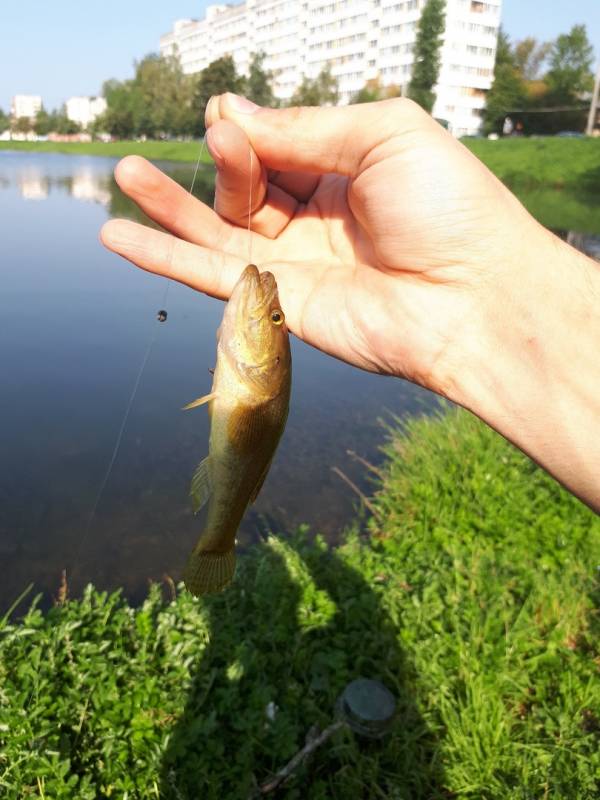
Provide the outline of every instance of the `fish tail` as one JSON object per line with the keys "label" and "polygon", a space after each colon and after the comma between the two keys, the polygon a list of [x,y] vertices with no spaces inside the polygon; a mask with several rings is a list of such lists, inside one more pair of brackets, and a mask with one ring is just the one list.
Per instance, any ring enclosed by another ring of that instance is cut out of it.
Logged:
{"label": "fish tail", "polygon": [[184,571],[184,582],[187,588],[193,595],[198,596],[203,594],[219,592],[227,586],[233,578],[235,567],[235,550],[233,546],[229,551],[223,553],[197,550],[196,548],[191,554]]}

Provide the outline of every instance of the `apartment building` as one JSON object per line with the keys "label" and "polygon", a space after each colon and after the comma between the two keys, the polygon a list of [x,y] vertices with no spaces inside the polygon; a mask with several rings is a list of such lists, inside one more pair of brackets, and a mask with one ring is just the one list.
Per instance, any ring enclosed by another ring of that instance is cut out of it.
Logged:
{"label": "apartment building", "polygon": [[[202,20],[176,20],[171,32],[160,38],[161,54],[178,56],[185,72],[191,74],[201,71],[213,60],[229,54],[233,57],[238,71],[246,75],[252,53],[265,52],[264,67],[272,72],[274,94],[283,101],[289,99],[304,76],[314,78],[327,63],[338,82],[341,103],[347,103],[368,81],[377,79],[383,86],[396,86],[405,94],[412,72],[417,26],[426,0],[248,0],[238,5],[209,5]],[[457,136],[478,133],[486,91],[491,87],[502,0],[447,0],[445,29],[441,51],[441,67],[437,86],[434,116],[448,121],[450,130]]]}
{"label": "apartment building", "polygon": [[33,120],[42,107],[42,100],[41,96],[25,95],[16,95],[12,98],[10,112],[12,118],[16,119],[24,117]]}
{"label": "apartment building", "polygon": [[84,129],[85,129],[101,114],[107,109],[107,101],[102,97],[96,97],[79,96],[72,97],[65,102],[66,114],[69,119],[77,123]]}

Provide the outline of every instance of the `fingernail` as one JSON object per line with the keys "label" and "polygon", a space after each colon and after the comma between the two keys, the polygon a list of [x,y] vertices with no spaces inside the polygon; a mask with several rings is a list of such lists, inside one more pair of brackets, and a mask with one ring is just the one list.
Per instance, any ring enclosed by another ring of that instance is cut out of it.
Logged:
{"label": "fingernail", "polygon": [[211,128],[209,128],[206,133],[206,144],[208,148],[210,154],[213,159],[218,166],[223,166],[226,161],[216,145],[214,139],[214,135]]}
{"label": "fingernail", "polygon": [[244,114],[252,114],[261,109],[260,107],[245,97],[229,93],[228,93],[227,97],[230,105],[233,110]]}
{"label": "fingernail", "polygon": [[211,96],[208,101],[205,109],[205,113],[204,117],[205,121],[205,127],[208,127],[210,123],[210,109],[212,104],[215,100],[217,96]]}

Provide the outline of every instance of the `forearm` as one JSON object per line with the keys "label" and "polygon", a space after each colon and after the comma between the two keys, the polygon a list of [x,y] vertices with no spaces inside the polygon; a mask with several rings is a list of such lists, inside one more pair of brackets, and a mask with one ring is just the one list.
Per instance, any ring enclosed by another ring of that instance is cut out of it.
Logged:
{"label": "forearm", "polygon": [[545,233],[524,246],[522,267],[505,286],[494,287],[479,328],[481,335],[471,338],[465,360],[467,368],[455,383],[452,399],[471,410],[525,452],[596,511],[600,513],[600,266],[551,235]]}

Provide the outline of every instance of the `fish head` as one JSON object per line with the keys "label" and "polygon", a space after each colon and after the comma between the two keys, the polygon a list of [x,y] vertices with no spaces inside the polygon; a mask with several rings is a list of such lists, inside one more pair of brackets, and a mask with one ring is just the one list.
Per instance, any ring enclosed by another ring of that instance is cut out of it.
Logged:
{"label": "fish head", "polygon": [[240,378],[250,389],[274,398],[289,384],[291,364],[289,337],[284,314],[280,306],[276,281],[272,273],[266,271],[261,273],[255,265],[250,264],[246,267],[234,288],[225,310],[219,334],[219,345]]}

